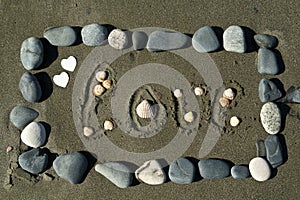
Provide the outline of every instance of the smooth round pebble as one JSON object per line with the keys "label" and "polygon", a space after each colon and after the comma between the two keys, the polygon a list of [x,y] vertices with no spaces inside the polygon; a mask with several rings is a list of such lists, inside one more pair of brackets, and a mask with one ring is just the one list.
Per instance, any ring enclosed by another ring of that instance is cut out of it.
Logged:
{"label": "smooth round pebble", "polygon": [[151,185],[158,185],[163,184],[166,180],[166,175],[162,168],[161,164],[156,160],[149,160],[151,161],[147,161],[140,167],[135,171],[135,175],[138,180],[144,183]]}
{"label": "smooth round pebble", "polygon": [[189,123],[192,123],[193,122],[195,118],[194,113],[190,111],[191,112],[186,113],[184,116],[184,120]]}
{"label": "smooth round pebble", "polygon": [[231,169],[231,174],[234,179],[245,179],[250,176],[250,172],[248,166],[242,165],[235,165],[237,166],[233,166]]}
{"label": "smooth round pebble", "polygon": [[31,108],[24,106],[18,105],[13,108],[10,113],[10,120],[16,128],[21,129],[22,129],[31,122],[36,119],[39,115],[39,113],[35,110]]}
{"label": "smooth round pebble", "polygon": [[193,36],[192,39],[192,45],[195,50],[201,53],[207,52],[211,52],[216,50],[220,48],[220,44],[218,39],[213,29],[209,26],[204,26],[196,31]]}
{"label": "smooth round pebble", "polygon": [[169,172],[168,172],[170,180],[175,183],[180,184],[190,184],[194,180],[195,174],[196,169],[192,162],[185,158],[179,158],[171,163],[169,168]]}
{"label": "smooth round pebble", "polygon": [[32,149],[28,151],[23,153],[19,156],[18,161],[22,169],[29,172],[33,174],[38,174],[46,170],[48,163],[48,156],[46,152],[42,149],[38,148],[34,149]]}
{"label": "smooth round pebble", "polygon": [[200,160],[198,163],[199,171],[201,176],[206,179],[221,179],[226,177],[230,175],[230,171],[231,167],[228,162],[224,161],[225,160],[217,159],[210,158],[208,159]]}
{"label": "smooth round pebble", "polygon": [[275,75],[279,73],[280,69],[276,54],[272,51],[268,49],[264,48],[260,48],[258,52],[258,72],[261,74]]}
{"label": "smooth round pebble", "polygon": [[261,181],[259,182],[265,181],[269,179],[271,175],[271,169],[268,162],[264,159],[260,157],[256,157],[251,160],[249,164],[249,168],[251,176],[257,181]]}
{"label": "smooth round pebble", "polygon": [[183,95],[181,90],[179,89],[175,89],[173,93],[176,98],[179,98],[183,96],[181,95]]}
{"label": "smooth round pebble", "polygon": [[35,37],[30,37],[23,41],[23,42],[21,46],[20,55],[21,61],[23,65],[26,70],[30,70],[37,69],[41,65],[43,61],[44,51],[43,45],[40,39],[39,39]]}
{"label": "smooth round pebble", "polygon": [[198,96],[202,96],[205,92],[205,90],[201,87],[195,87],[194,92],[195,95]]}
{"label": "smooth round pebble", "polygon": [[231,52],[242,53],[246,52],[246,42],[245,35],[243,29],[239,26],[234,26],[234,25],[229,27],[224,31],[223,36],[223,41],[224,49],[227,51]]}
{"label": "smooth round pebble", "polygon": [[108,33],[108,31],[106,27],[99,24],[90,24],[85,26],[84,26],[81,31],[82,40],[85,45],[90,46],[98,46],[104,44],[107,39]]}
{"label": "smooth round pebble", "polygon": [[89,137],[90,137],[95,134],[94,129],[90,127],[85,127],[84,126],[83,131],[84,136]]}
{"label": "smooth round pebble", "polygon": [[259,97],[261,102],[267,102],[276,100],[282,97],[282,93],[281,92],[278,88],[274,82],[266,78],[264,78],[260,81],[259,85],[258,94],[259,92]]}
{"label": "smooth round pebble", "polygon": [[72,27],[68,26],[62,26],[58,27],[50,27],[45,30],[43,36],[54,46],[69,46],[75,43],[77,38],[76,32],[75,31]]}
{"label": "smooth round pebble", "polygon": [[123,50],[121,49],[125,49],[128,44],[129,40],[127,35],[126,32],[123,31],[119,29],[115,29],[109,34],[108,38],[108,42],[110,46],[116,49]]}
{"label": "smooth round pebble", "polygon": [[23,97],[23,98],[29,102],[38,102],[42,96],[42,92],[40,84],[35,76],[29,72],[25,72],[21,77],[19,83],[19,90],[20,90]]}
{"label": "smooth round pebble", "polygon": [[254,39],[258,46],[264,48],[274,48],[278,45],[278,41],[276,37],[268,34],[256,34],[255,36],[254,34]]}
{"label": "smooth round pebble", "polygon": [[104,129],[105,130],[109,130],[109,131],[113,130],[114,126],[113,122],[109,120],[105,120],[103,125]]}
{"label": "smooth round pebble", "polygon": [[134,31],[132,35],[132,39],[133,45],[134,50],[140,50],[145,48],[148,40],[148,38],[147,34],[141,31]]}
{"label": "smooth round pebble", "polygon": [[235,127],[239,125],[240,123],[240,119],[238,117],[234,116],[230,118],[230,125],[233,127]]}
{"label": "smooth round pebble", "polygon": [[30,147],[36,148],[41,146],[44,145],[44,144],[46,140],[46,132],[44,126],[40,123],[36,122],[32,122],[26,126],[21,133],[21,139],[23,143]]}
{"label": "smooth round pebble", "polygon": [[281,125],[281,115],[280,111],[278,107],[275,103],[269,102],[267,103],[265,103],[262,108],[260,113],[260,117],[262,125],[267,133],[272,134],[276,134],[280,131]]}

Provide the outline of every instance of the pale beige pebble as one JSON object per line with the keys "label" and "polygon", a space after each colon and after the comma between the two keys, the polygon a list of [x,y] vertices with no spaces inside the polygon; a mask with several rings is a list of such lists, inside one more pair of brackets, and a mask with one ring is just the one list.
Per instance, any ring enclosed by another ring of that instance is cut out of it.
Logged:
{"label": "pale beige pebble", "polygon": [[166,180],[166,175],[163,170],[161,165],[160,164],[157,160],[149,160],[151,161],[147,161],[135,171],[135,175],[137,179],[138,180],[144,183],[151,185],[158,185],[163,184]]}
{"label": "pale beige pebble", "polygon": [[97,81],[99,82],[103,82],[105,79],[106,81],[107,75],[106,71],[99,71],[97,72],[96,72],[95,76]]}
{"label": "pale beige pebble", "polygon": [[177,98],[183,97],[181,96],[183,95],[181,90],[179,89],[175,89],[173,92],[174,96]]}
{"label": "pale beige pebble", "polygon": [[43,180],[47,181],[51,181],[55,178],[53,176],[46,173],[42,174],[42,176]]}
{"label": "pale beige pebble", "polygon": [[194,92],[196,96],[202,96],[204,94],[205,90],[201,87],[195,87]]}
{"label": "pale beige pebble", "polygon": [[219,100],[220,105],[223,107],[228,107],[230,103],[230,100],[226,99],[228,98],[221,97]]}
{"label": "pale beige pebble", "polygon": [[153,117],[154,113],[153,115],[153,110],[150,104],[147,100],[143,100],[136,108],[136,112],[139,117],[142,118],[149,118]]}
{"label": "pale beige pebble", "polygon": [[114,125],[112,121],[108,120],[105,120],[104,125],[103,123],[104,130],[111,130],[109,131],[113,130]]}
{"label": "pale beige pebble", "polygon": [[128,42],[128,37],[125,32],[119,29],[116,29],[112,30],[108,37],[108,42],[110,46],[116,49],[120,49],[119,50],[123,49],[127,46]]}
{"label": "pale beige pebble", "polygon": [[226,89],[223,93],[223,97],[229,100],[233,100],[234,99],[236,94],[235,93],[232,89],[233,88],[230,88]]}
{"label": "pale beige pebble", "polygon": [[184,119],[185,121],[190,123],[194,121],[194,116],[193,112],[189,111],[191,112],[189,112],[184,115]]}
{"label": "pale beige pebble", "polygon": [[86,137],[90,137],[90,136],[94,135],[94,131],[93,128],[89,127],[84,127],[83,129],[83,133]]}
{"label": "pale beige pebble", "polygon": [[95,86],[94,85],[93,94],[96,96],[100,96],[105,92],[105,88],[101,85],[99,84]]}
{"label": "pale beige pebble", "polygon": [[255,180],[260,182],[265,181],[269,179],[271,175],[271,169],[269,163],[264,159],[260,157],[255,157],[250,161],[249,166],[250,173],[251,175]]}
{"label": "pale beige pebble", "polygon": [[12,151],[13,149],[13,147],[11,146],[7,146],[6,151],[8,153]]}
{"label": "pale beige pebble", "polygon": [[111,81],[112,80],[104,80],[102,84],[103,87],[107,89],[110,89],[112,84]]}
{"label": "pale beige pebble", "polygon": [[240,123],[240,119],[236,116],[232,116],[234,117],[231,117],[230,121],[230,125],[234,127],[238,126]]}

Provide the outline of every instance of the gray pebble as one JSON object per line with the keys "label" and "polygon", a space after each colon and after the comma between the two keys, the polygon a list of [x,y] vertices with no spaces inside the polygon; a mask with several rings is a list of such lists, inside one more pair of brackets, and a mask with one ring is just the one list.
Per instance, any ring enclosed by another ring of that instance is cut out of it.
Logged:
{"label": "gray pebble", "polygon": [[276,100],[282,97],[282,93],[281,92],[275,84],[275,83],[270,80],[266,78],[264,78],[260,81],[259,85],[259,89],[258,91],[259,93],[259,97],[261,102],[268,102]]}
{"label": "gray pebble", "polygon": [[98,164],[95,166],[95,170],[104,176],[112,182],[112,183],[121,188],[125,188],[129,187],[132,183],[133,179],[133,173],[130,172],[130,168],[125,165],[125,164],[117,162],[108,162],[110,163]]}
{"label": "gray pebble", "polygon": [[279,64],[277,60],[276,54],[272,51],[268,49],[264,48],[260,48],[258,52],[258,71],[259,73],[264,74],[274,75],[278,74],[280,70],[279,68]]}
{"label": "gray pebble", "polygon": [[144,32],[140,31],[134,31],[132,35],[132,39],[133,45],[134,50],[140,50],[145,48],[148,40],[148,36]]}
{"label": "gray pebble", "polygon": [[286,101],[290,103],[300,103],[300,87],[296,88],[293,86],[291,87],[287,90],[287,92],[285,100]]}
{"label": "gray pebble", "polygon": [[277,135],[268,135],[268,136],[265,141],[266,152],[267,154],[267,159],[274,169],[275,168],[276,168],[282,164],[284,160],[283,148],[279,138]]}
{"label": "gray pebble", "polygon": [[192,44],[195,50],[201,53],[207,52],[211,52],[217,50],[220,46],[220,44],[216,35],[212,28],[209,26],[204,26],[196,31],[193,36],[192,40]]}
{"label": "gray pebble", "polygon": [[231,174],[234,179],[245,179],[250,176],[250,172],[248,166],[242,165],[236,165],[238,166],[233,166],[231,169]]}
{"label": "gray pebble", "polygon": [[258,157],[265,157],[266,155],[266,150],[264,142],[264,140],[257,140],[256,142],[257,156]]}
{"label": "gray pebble", "polygon": [[239,26],[230,26],[224,31],[223,36],[223,45],[225,50],[231,52],[242,53],[246,52],[246,48],[247,48],[245,35],[243,29]]}
{"label": "gray pebble", "polygon": [[84,26],[81,31],[82,40],[85,45],[90,46],[98,46],[104,44],[107,39],[108,35],[108,31],[106,27],[99,24],[90,24],[85,26]]}
{"label": "gray pebble", "polygon": [[85,156],[82,154],[78,152],[75,152],[71,153],[63,154],[56,158],[53,163],[53,167],[58,176],[68,181],[72,184],[77,184],[81,182],[84,175],[86,171],[88,166],[88,162]]}
{"label": "gray pebble", "polygon": [[69,46],[75,43],[75,42],[77,38],[75,30],[72,27],[68,26],[61,26],[59,27],[52,27],[48,28],[45,30],[43,35],[50,43],[51,44],[55,46]]}
{"label": "gray pebble", "polygon": [[264,48],[275,48],[277,46],[278,42],[277,38],[274,36],[266,34],[256,34],[255,36],[254,34],[254,39],[258,46]]}
{"label": "gray pebble", "polygon": [[40,99],[42,95],[42,92],[41,87],[37,79],[34,75],[29,72],[25,72],[22,76],[19,83],[19,89],[21,92],[25,100],[29,101],[30,102],[38,102]]}
{"label": "gray pebble", "polygon": [[21,61],[25,69],[28,70],[36,69],[42,64],[43,60],[43,53],[44,55],[43,45],[40,39],[39,39],[35,37],[30,37],[23,41],[22,45],[21,46],[20,55]]}
{"label": "gray pebble", "polygon": [[189,37],[179,32],[159,31],[155,31],[150,34],[147,46],[148,51],[152,52],[159,51],[165,51],[178,49],[183,48],[187,45]]}
{"label": "gray pebble", "polygon": [[28,151],[23,153],[19,156],[18,161],[22,169],[29,172],[33,174],[38,174],[46,170],[48,163],[48,155],[42,149],[38,148]]}
{"label": "gray pebble", "polygon": [[206,179],[221,179],[226,177],[230,175],[230,172],[231,168],[229,164],[226,161],[218,159],[207,159],[203,160],[200,160],[198,164],[200,173],[201,176]]}
{"label": "gray pebble", "polygon": [[171,164],[169,168],[169,172],[168,172],[170,180],[175,183],[180,184],[190,184],[194,180],[195,174],[196,169],[192,162],[185,158],[180,158],[171,163]]}
{"label": "gray pebble", "polygon": [[39,113],[35,110],[25,106],[16,106],[11,110],[10,115],[10,120],[16,128],[21,129],[22,129],[31,122],[39,116]]}

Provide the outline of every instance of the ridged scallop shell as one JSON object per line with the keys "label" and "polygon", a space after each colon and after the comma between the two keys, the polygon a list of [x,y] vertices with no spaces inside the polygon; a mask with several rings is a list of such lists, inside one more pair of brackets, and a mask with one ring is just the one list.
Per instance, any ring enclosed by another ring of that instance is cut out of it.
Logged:
{"label": "ridged scallop shell", "polygon": [[95,86],[93,90],[93,94],[96,96],[100,96],[105,92],[105,88],[101,85],[99,84]]}
{"label": "ridged scallop shell", "polygon": [[183,95],[181,90],[179,89],[175,89],[173,92],[174,96],[177,98],[183,97],[181,96]]}
{"label": "ridged scallop shell", "polygon": [[203,88],[201,87],[196,87],[194,90],[195,95],[198,96],[202,96],[204,93],[205,92]]}
{"label": "ridged scallop shell", "polygon": [[235,92],[230,88],[226,89],[223,93],[223,97],[229,100],[233,100],[235,96]]}
{"label": "ridged scallop shell", "polygon": [[107,89],[110,89],[111,87],[111,80],[104,80],[102,84],[103,87]]}
{"label": "ridged scallop shell", "polygon": [[103,82],[105,79],[106,81],[107,75],[106,71],[98,71],[97,73],[96,71],[95,77],[98,82]]}
{"label": "ridged scallop shell", "polygon": [[219,99],[219,102],[222,107],[226,107],[229,106],[230,102],[231,101],[226,98],[222,97]]}
{"label": "ridged scallop shell", "polygon": [[105,120],[104,125],[103,123],[104,130],[110,130],[111,131],[112,130],[114,126],[112,121],[108,120]]}
{"label": "ridged scallop shell", "polygon": [[147,100],[143,100],[136,108],[136,112],[139,117],[142,118],[149,118],[153,117],[153,110],[150,104]]}
{"label": "ridged scallop shell", "polygon": [[193,112],[189,111],[191,112],[189,112],[184,115],[184,119],[185,121],[190,123],[194,121],[194,116]]}

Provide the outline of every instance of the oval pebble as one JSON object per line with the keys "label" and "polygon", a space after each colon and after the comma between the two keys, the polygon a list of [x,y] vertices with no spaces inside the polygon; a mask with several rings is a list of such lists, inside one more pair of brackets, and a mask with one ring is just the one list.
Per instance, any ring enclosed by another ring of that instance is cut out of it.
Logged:
{"label": "oval pebble", "polygon": [[46,170],[48,163],[48,156],[46,152],[39,148],[35,148],[37,149],[32,149],[28,151],[23,153],[19,156],[18,161],[22,169],[29,172],[33,174],[38,174]]}
{"label": "oval pebble", "polygon": [[42,93],[41,87],[40,84],[35,76],[29,72],[25,72],[20,79],[19,84],[19,90],[21,91],[23,98],[29,102],[37,102],[41,99]]}
{"label": "oval pebble", "polygon": [[116,49],[123,50],[121,49],[125,49],[128,44],[129,40],[127,35],[126,32],[123,31],[119,29],[115,29],[109,34],[108,38],[108,42],[110,46]]}
{"label": "oval pebble", "polygon": [[251,160],[249,164],[249,168],[251,176],[256,180],[261,182],[269,179],[271,175],[271,169],[268,162],[264,159],[260,157],[256,157]]}
{"label": "oval pebble", "polygon": [[170,180],[175,183],[180,184],[190,184],[194,180],[195,174],[196,169],[192,162],[185,158],[179,158],[171,163],[169,168],[169,172],[168,172]]}
{"label": "oval pebble", "polygon": [[35,148],[42,146],[45,143],[46,139],[46,132],[44,126],[40,123],[36,122],[32,122],[26,126],[21,133],[21,138],[22,142],[28,146]]}
{"label": "oval pebble", "polygon": [[85,26],[84,26],[81,31],[82,40],[85,45],[90,46],[98,46],[104,44],[107,39],[108,33],[108,31],[106,27],[99,24],[90,24]]}
{"label": "oval pebble", "polygon": [[211,52],[216,50],[220,48],[220,44],[218,39],[213,29],[209,26],[204,26],[196,31],[193,36],[192,39],[192,45],[195,50],[201,53],[207,52]]}
{"label": "oval pebble", "polygon": [[264,48],[275,48],[277,46],[278,42],[277,38],[274,36],[266,34],[256,34],[255,36],[254,34],[254,39],[258,46]]}
{"label": "oval pebble", "polygon": [[269,102],[267,103],[265,103],[262,108],[260,113],[260,117],[262,125],[267,133],[272,134],[276,134],[280,131],[281,125],[281,115],[280,111],[278,107],[275,103]]}
{"label": "oval pebble", "polygon": [[19,105],[13,108],[10,113],[10,120],[16,128],[21,129],[22,129],[31,122],[36,119],[39,115],[39,113],[35,110],[31,108],[25,106]]}
{"label": "oval pebble", "polygon": [[240,53],[244,53],[246,50],[246,42],[245,35],[243,30],[240,26],[236,26],[234,25],[229,27],[224,31],[223,36],[224,48],[226,51]]}
{"label": "oval pebble", "polygon": [[217,159],[210,158],[208,159],[200,160],[198,163],[198,165],[200,173],[201,176],[206,179],[221,179],[226,177],[230,175],[230,171],[231,167],[228,162],[224,161],[225,160]]}
{"label": "oval pebble", "polygon": [[20,55],[21,61],[25,69],[28,70],[36,69],[42,64],[43,60],[44,51],[42,42],[41,41],[41,40],[35,37],[30,37],[23,41],[22,45],[21,46]]}
{"label": "oval pebble", "polygon": [[45,30],[43,35],[50,43],[51,44],[55,46],[69,46],[75,43],[77,38],[76,32],[75,31],[72,27],[68,26],[62,26],[58,27],[50,27]]}
{"label": "oval pebble", "polygon": [[250,172],[248,166],[242,165],[235,165],[237,166],[233,166],[231,169],[231,174],[234,179],[244,179],[250,176]]}
{"label": "oval pebble", "polygon": [[140,167],[135,171],[135,175],[138,180],[144,183],[151,185],[158,185],[163,184],[166,180],[166,175],[162,168],[161,164],[156,160],[149,160],[151,161],[147,161]]}

